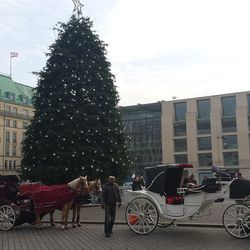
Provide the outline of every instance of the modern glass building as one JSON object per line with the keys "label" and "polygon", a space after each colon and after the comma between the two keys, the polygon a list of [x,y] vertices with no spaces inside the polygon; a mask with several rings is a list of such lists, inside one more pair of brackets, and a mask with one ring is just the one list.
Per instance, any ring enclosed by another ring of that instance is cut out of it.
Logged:
{"label": "modern glass building", "polygon": [[161,107],[161,103],[160,102],[156,103],[148,104],[140,105],[140,104],[132,106],[122,107],[119,108],[122,116],[126,131],[130,138],[129,144],[130,150],[131,155],[134,162],[134,172],[142,174],[144,167],[156,165],[162,163],[162,153],[161,116],[162,112]]}

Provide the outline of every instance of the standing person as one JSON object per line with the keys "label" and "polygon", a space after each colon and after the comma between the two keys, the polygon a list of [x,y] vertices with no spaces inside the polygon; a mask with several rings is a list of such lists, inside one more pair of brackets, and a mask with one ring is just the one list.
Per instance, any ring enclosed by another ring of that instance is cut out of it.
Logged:
{"label": "standing person", "polygon": [[139,176],[135,176],[135,177],[132,184],[132,190],[135,191],[142,190],[141,181]]}
{"label": "standing person", "polygon": [[104,210],[105,208],[105,218],[104,229],[105,237],[110,237],[110,235],[114,233],[113,232],[112,230],[116,215],[116,205],[117,203],[119,208],[121,205],[121,198],[119,188],[117,184],[115,182],[115,178],[114,176],[110,176],[108,177],[108,181],[103,187],[101,197],[101,205]]}

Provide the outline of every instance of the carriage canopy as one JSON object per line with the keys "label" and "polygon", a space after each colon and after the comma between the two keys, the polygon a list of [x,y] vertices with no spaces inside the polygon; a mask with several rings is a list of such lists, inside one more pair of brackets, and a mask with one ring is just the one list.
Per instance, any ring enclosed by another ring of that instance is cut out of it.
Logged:
{"label": "carriage canopy", "polygon": [[146,188],[150,191],[161,194],[161,195],[165,193],[165,194],[169,196],[173,196],[176,195],[177,188],[181,187],[180,186],[184,167],[185,168],[190,168],[194,167],[190,164],[171,164],[167,165],[160,165],[151,167],[147,167],[143,170],[145,170],[146,178]]}
{"label": "carriage canopy", "polygon": [[233,181],[233,182],[230,186],[230,198],[233,199],[242,199],[250,195],[250,180],[245,180],[237,179]]}

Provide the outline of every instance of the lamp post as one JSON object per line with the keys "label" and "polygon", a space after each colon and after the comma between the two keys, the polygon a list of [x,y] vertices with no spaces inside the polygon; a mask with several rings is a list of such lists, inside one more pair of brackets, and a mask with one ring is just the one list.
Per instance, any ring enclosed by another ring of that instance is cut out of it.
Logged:
{"label": "lamp post", "polygon": [[220,154],[221,150],[219,149],[223,146],[221,145],[225,145],[224,144],[224,141],[223,144],[221,142],[220,144],[220,138],[222,140],[225,138],[222,136],[217,136],[217,149],[218,157],[219,167],[221,164],[221,159]]}

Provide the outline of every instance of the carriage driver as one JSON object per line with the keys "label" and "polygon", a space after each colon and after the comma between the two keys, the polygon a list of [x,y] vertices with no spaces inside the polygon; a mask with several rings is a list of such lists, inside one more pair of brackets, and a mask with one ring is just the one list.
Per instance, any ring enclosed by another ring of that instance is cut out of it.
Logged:
{"label": "carriage driver", "polygon": [[105,237],[110,237],[110,234],[113,234],[112,230],[116,215],[116,205],[118,202],[118,207],[122,206],[121,205],[121,198],[119,188],[117,184],[115,182],[115,178],[114,176],[110,176],[108,177],[108,181],[103,187],[101,197],[101,205],[104,210],[105,208],[105,218],[104,229]]}

